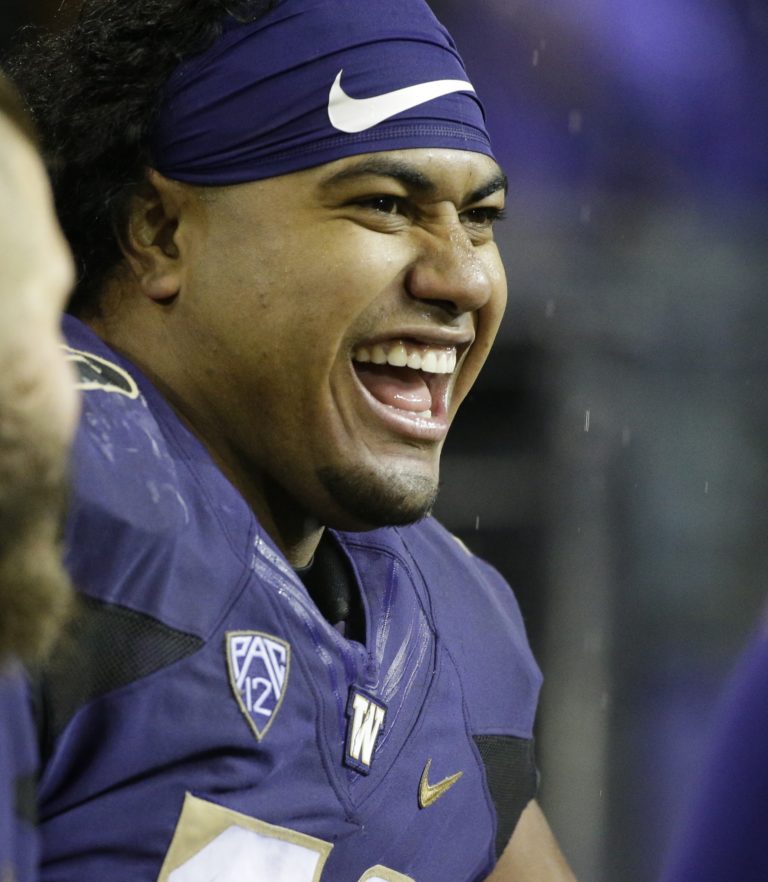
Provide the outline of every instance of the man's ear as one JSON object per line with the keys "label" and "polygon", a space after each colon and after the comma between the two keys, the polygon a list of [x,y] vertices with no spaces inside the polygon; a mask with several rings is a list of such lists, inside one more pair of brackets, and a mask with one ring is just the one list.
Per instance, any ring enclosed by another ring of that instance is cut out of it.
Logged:
{"label": "man's ear", "polygon": [[183,186],[166,178],[154,170],[149,170],[146,179],[131,199],[125,226],[119,242],[127,263],[145,295],[151,299],[159,302],[171,300],[180,292],[182,269],[177,234],[181,209],[185,200]]}

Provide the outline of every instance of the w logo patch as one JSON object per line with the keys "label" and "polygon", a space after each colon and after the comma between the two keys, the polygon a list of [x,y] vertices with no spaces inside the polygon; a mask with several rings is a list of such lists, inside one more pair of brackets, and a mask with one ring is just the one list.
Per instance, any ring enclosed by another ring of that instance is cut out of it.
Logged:
{"label": "w logo patch", "polygon": [[241,631],[226,633],[226,651],[230,682],[236,699],[247,721],[259,741],[264,737],[279,711],[287,687],[290,665],[290,644],[281,639],[262,632],[252,631]]}
{"label": "w logo patch", "polygon": [[387,709],[385,705],[365,692],[353,686],[350,690],[347,707],[348,723],[344,762],[349,767],[363,774],[368,774],[372,765],[376,744],[383,729]]}

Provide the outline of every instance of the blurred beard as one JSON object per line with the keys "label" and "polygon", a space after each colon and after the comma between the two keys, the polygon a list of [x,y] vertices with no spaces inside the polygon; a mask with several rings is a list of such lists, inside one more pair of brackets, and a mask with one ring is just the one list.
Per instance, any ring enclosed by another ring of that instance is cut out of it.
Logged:
{"label": "blurred beard", "polygon": [[59,536],[65,509],[65,495],[63,486],[47,487],[37,494],[34,507],[29,507],[29,498],[23,504],[28,507],[10,542],[4,536],[0,558],[0,663],[13,656],[27,663],[39,662],[44,658],[67,618],[73,598],[72,585],[63,564]]}
{"label": "blurred beard", "polygon": [[35,408],[27,407],[24,395],[2,396],[3,409],[0,413],[0,666],[12,655],[27,663],[41,661],[66,619],[73,595],[71,583],[62,563],[60,536],[66,509],[68,480],[66,442]]}

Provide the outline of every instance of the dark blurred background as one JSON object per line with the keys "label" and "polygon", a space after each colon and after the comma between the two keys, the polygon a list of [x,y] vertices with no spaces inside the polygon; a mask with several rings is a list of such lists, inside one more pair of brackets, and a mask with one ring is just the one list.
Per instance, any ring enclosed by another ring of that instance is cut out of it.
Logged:
{"label": "dark blurred background", "polygon": [[[581,882],[645,882],[653,879],[700,767],[722,683],[761,611],[766,593],[768,506],[768,249],[768,4],[761,0],[431,0],[431,6],[453,33],[486,107],[499,159],[511,178],[509,217],[498,230],[511,284],[506,324],[483,377],[460,413],[444,457],[444,486],[437,514],[478,553],[491,560],[514,584],[546,679],[537,733],[542,779],[541,802]],[[51,23],[61,0],[1,0],[0,53],[18,26]]]}
{"label": "dark blurred background", "polygon": [[485,376],[449,442],[440,514],[473,548],[495,561],[516,587],[546,679],[538,732],[543,805],[582,882],[645,882],[654,878],[702,760],[719,690],[766,599],[768,456],[768,7],[763,0],[434,0],[433,6],[455,36],[479,93],[484,96],[498,154],[511,179],[510,219],[499,230],[511,286],[506,325]]}

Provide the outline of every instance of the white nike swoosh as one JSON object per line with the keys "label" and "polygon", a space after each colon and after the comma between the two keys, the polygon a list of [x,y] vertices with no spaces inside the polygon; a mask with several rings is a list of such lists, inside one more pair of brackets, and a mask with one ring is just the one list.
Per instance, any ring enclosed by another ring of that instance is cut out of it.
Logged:
{"label": "white nike swoosh", "polygon": [[440,80],[414,85],[369,98],[356,99],[346,94],[341,85],[343,70],[340,70],[330,90],[328,105],[328,116],[333,127],[345,133],[358,133],[374,127],[388,118],[439,97],[459,91],[475,91],[470,82],[458,80]]}

